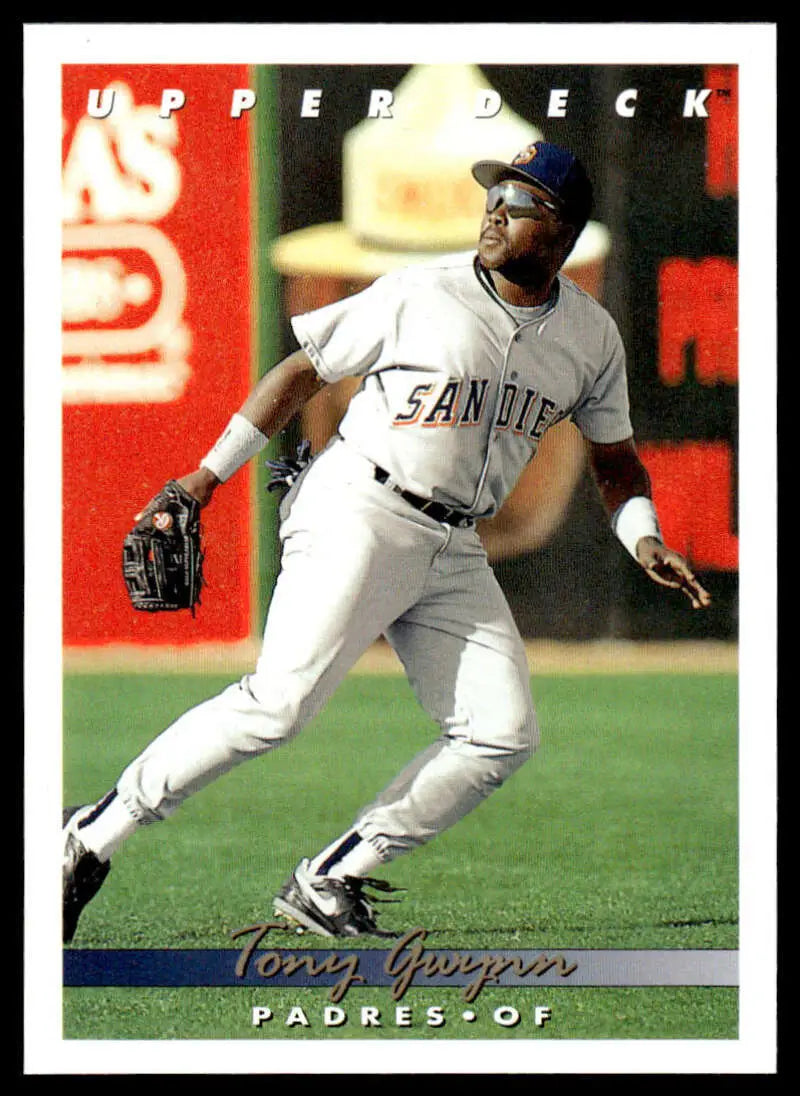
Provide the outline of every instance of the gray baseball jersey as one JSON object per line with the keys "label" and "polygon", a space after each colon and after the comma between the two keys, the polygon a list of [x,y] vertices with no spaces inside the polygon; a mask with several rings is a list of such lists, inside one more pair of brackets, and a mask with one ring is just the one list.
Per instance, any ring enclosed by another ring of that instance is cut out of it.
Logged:
{"label": "gray baseball jersey", "polygon": [[294,332],[322,378],[329,383],[351,375],[365,378],[341,423],[340,432],[350,445],[386,470],[403,488],[458,508],[477,517],[489,517],[499,509],[549,426],[569,416],[589,440],[607,444],[631,437],[624,348],[614,320],[600,304],[561,274],[550,302],[539,308],[514,308],[500,300],[471,252],[387,274],[362,292],[291,320]]}

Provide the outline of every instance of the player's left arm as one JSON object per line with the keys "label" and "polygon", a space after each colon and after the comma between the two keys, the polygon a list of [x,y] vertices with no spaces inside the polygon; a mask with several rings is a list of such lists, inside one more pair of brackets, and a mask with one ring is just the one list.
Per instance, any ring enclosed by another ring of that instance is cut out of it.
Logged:
{"label": "player's left arm", "polygon": [[651,579],[662,585],[682,590],[695,609],[706,608],[711,602],[711,597],[697,579],[683,556],[663,543],[652,503],[651,487],[649,476],[637,453],[633,437],[610,445],[588,441],[589,464],[603,503],[617,534]]}

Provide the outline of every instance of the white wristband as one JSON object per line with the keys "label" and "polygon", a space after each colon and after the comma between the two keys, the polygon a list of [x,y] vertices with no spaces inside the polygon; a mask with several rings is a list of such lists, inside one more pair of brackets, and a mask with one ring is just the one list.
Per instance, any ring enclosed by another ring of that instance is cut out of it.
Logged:
{"label": "white wristband", "polygon": [[247,419],[239,413],[234,413],[225,430],[209,452],[200,462],[201,466],[208,468],[221,482],[227,481],[234,473],[268,444],[268,437],[264,434]]}
{"label": "white wristband", "polygon": [[643,496],[636,496],[627,500],[614,514],[612,520],[612,528],[617,537],[634,559],[638,561],[636,549],[640,538],[650,536],[662,541],[662,537],[655,508],[651,500]]}

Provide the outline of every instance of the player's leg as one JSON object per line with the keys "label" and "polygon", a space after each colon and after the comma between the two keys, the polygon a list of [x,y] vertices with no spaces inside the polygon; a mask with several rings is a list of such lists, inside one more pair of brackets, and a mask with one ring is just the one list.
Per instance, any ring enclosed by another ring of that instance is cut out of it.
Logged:
{"label": "player's leg", "polygon": [[441,729],[440,737],[411,762],[358,817],[357,831],[385,862],[426,842],[458,822],[498,788],[535,752],[539,742],[539,731],[530,692],[529,673],[524,649],[501,595],[493,599],[489,583],[484,583],[486,592],[481,600],[484,610],[493,604],[498,612],[493,619],[486,613],[476,624],[472,635],[465,635],[452,620],[437,617],[439,611],[413,612],[390,629],[389,635],[402,660],[419,701]]}
{"label": "player's leg", "polygon": [[[352,934],[376,931],[374,913],[359,892],[348,909],[335,904],[329,889],[342,883],[350,887],[385,863],[433,838],[463,818],[509,778],[538,747],[539,733],[531,697],[527,662],[523,644],[505,599],[476,538],[459,531],[434,565],[425,597],[387,630],[421,703],[442,729],[438,740],[419,753],[359,816],[353,827],[295,870],[275,906],[316,931]],[[319,896],[326,898],[339,916],[338,924],[319,912]]]}
{"label": "player's leg", "polygon": [[535,751],[539,738],[537,722],[529,695],[527,665],[460,637],[444,634],[424,625],[408,623],[393,626],[389,632],[422,705],[443,730],[439,738],[415,757],[361,813],[353,826],[310,860],[313,873],[338,877],[367,875],[392,858],[428,841],[458,821],[507,780]]}

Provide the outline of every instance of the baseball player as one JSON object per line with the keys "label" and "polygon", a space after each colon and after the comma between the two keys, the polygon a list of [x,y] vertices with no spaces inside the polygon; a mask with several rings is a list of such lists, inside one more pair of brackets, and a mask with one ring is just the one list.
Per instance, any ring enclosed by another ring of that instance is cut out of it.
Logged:
{"label": "baseball player", "polygon": [[682,590],[697,610],[711,601],[683,557],[663,544],[647,475],[636,453],[629,413],[623,344],[611,315],[559,271],[591,213],[591,185],[581,164],[567,149],[538,141],[509,162],[481,161],[471,171],[487,194],[477,250],[387,274],[360,293],[291,320],[300,348],[265,374],[197,469],[177,482],[202,505],[324,386],[348,375],[363,378],[334,439],[297,474],[281,504],[282,565],[272,598],[260,656],[252,673],[179,717],[126,768],[112,789],[98,803],[65,811],[64,940],[72,940],[80,913],[107,876],[111,857],[139,827],[168,818],[185,799],[237,764],[288,742],[322,708],[359,656],[382,634],[395,649],[421,704],[439,727],[439,735],[328,846],[301,860],[274,901],[276,911],[305,929],[326,936],[384,935],[365,887],[394,889],[371,874],[389,861],[437,837],[504,783],[536,751],[539,737],[523,643],[476,531],[476,521],[497,512],[550,425],[570,416],[586,440],[589,462],[616,535],[653,581]]}

